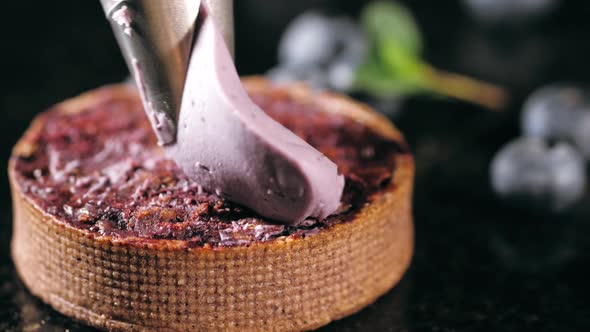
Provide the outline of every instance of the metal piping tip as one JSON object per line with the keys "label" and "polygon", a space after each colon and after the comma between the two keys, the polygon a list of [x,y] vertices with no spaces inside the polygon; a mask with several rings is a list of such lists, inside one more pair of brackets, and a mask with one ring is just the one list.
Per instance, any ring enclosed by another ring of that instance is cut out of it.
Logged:
{"label": "metal piping tip", "polygon": [[144,0],[101,0],[101,4],[110,23],[125,60],[138,89],[146,112],[160,144],[165,145],[173,143],[176,138],[177,122],[190,54],[195,35],[195,26],[201,3],[209,8],[214,19],[223,32],[228,47],[233,50],[233,0],[168,0],[164,1]]}

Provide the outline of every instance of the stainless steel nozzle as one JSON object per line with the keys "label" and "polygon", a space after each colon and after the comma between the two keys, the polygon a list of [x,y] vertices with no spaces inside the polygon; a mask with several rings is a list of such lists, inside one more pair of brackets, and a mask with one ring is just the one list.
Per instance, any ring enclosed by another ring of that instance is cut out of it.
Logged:
{"label": "stainless steel nozzle", "polygon": [[233,49],[233,0],[100,0],[121,49],[126,62],[140,93],[145,110],[161,144],[169,144],[175,142],[178,114],[192,45],[195,37],[195,25],[202,2],[207,5],[218,26],[222,31],[229,49]]}

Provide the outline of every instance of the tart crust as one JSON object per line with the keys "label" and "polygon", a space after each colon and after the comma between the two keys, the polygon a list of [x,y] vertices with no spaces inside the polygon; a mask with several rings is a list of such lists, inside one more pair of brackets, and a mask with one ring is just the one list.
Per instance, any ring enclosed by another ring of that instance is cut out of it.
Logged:
{"label": "tart crust", "polygon": [[[413,229],[411,211],[414,165],[410,153],[398,153],[396,157],[396,166],[391,183],[372,197],[372,201],[361,209],[352,220],[334,225],[312,236],[301,238],[286,238],[247,246],[190,248],[183,240],[116,239],[76,228],[46,213],[24,194],[15,178],[14,157],[9,166],[14,213],[12,256],[19,275],[31,292],[60,312],[95,327],[112,331],[164,331],[168,330],[245,331],[297,331],[314,329],[358,311],[392,288],[400,279],[409,265],[413,249]],[[344,96],[314,92],[300,84],[281,87],[274,86],[262,78],[248,78],[243,81],[249,92],[266,93],[279,89],[301,102],[320,104],[322,110],[351,117],[386,137],[403,143],[403,137],[387,119],[366,107]],[[126,100],[137,97],[136,92],[125,85],[112,85],[83,94],[54,106],[62,112],[78,112],[107,99]],[[22,140],[14,148],[13,155],[27,155],[32,148]],[[44,125],[37,119],[24,135],[31,135]]]}

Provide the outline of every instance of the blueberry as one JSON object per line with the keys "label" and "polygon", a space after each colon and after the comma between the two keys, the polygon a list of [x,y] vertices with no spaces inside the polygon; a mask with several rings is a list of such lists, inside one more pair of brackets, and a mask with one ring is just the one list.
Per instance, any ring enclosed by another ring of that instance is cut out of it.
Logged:
{"label": "blueberry", "polygon": [[575,144],[585,158],[590,160],[590,99],[585,91],[577,87],[566,85],[552,85],[540,89],[531,95],[525,104],[522,116],[522,126],[524,134],[528,136],[541,137],[549,139],[568,140]]}
{"label": "blueberry", "polygon": [[590,160],[590,109],[585,109],[579,113],[576,121],[571,132],[572,140],[583,155],[587,160]]}
{"label": "blueberry", "polygon": [[523,138],[510,143],[499,151],[492,163],[492,185],[499,195],[506,196],[521,192],[528,195],[536,196],[540,196],[549,191],[550,185],[550,181],[545,162],[545,146],[542,140],[534,138]]}
{"label": "blueberry", "polygon": [[328,68],[327,73],[328,84],[332,89],[340,91],[348,91],[352,86],[354,82],[357,65],[354,63],[343,60],[334,63]]}
{"label": "blueberry", "polygon": [[524,106],[521,121],[523,132],[526,136],[541,137],[555,139],[570,138],[572,131],[576,124],[579,111],[587,105],[587,99],[583,90],[574,86],[564,85],[552,85],[542,88],[534,92],[527,100]]}
{"label": "blueberry", "polygon": [[325,16],[315,12],[306,12],[293,20],[286,29],[279,43],[278,54],[279,62],[284,65],[297,66],[315,64],[322,64],[328,62],[333,55],[333,51],[336,41],[337,30],[331,19]]}
{"label": "blueberry", "polygon": [[352,87],[357,67],[361,64],[364,59],[368,49],[367,39],[361,27],[349,18],[336,18],[333,23],[337,32],[334,57],[328,65],[327,74],[328,72],[328,80],[331,88],[342,91],[347,91]]}
{"label": "blueberry", "polygon": [[567,143],[558,143],[550,148],[542,138],[532,137],[522,137],[508,144],[500,150],[493,160],[491,167],[491,178],[492,186],[499,196],[516,201],[527,202],[536,207],[548,206],[550,210],[559,211],[568,207],[580,199],[584,192],[586,180],[584,160],[577,150]]}
{"label": "blueberry", "polygon": [[[287,28],[280,41],[278,54],[280,73],[272,69],[269,76],[284,79],[297,79],[312,82],[315,86],[328,87],[336,90],[345,91],[350,89],[354,80],[356,69],[364,59],[368,47],[364,32],[356,22],[346,17],[330,18],[314,12],[307,12],[295,18]],[[296,75],[286,75],[284,69],[290,72],[297,71]]]}
{"label": "blueberry", "polygon": [[553,205],[554,209],[559,210],[566,208],[579,200],[584,193],[586,181],[585,164],[584,159],[576,149],[567,143],[561,143],[549,150],[548,161],[551,173],[553,188]]}
{"label": "blueberry", "polygon": [[555,8],[559,4],[559,0],[463,0],[464,4],[472,15],[476,18],[485,23],[515,22],[524,21],[540,17],[548,13]]}
{"label": "blueberry", "polygon": [[278,66],[272,68],[266,72],[265,76],[274,82],[281,84],[293,82],[300,80],[300,76],[297,72],[292,70],[287,67],[283,66]]}
{"label": "blueberry", "polygon": [[292,65],[290,66],[282,66],[280,65],[269,70],[266,74],[267,77],[276,83],[282,84],[301,81],[313,88],[317,90],[322,90],[327,88],[328,84],[326,74],[324,70],[316,66],[303,65],[299,66]]}

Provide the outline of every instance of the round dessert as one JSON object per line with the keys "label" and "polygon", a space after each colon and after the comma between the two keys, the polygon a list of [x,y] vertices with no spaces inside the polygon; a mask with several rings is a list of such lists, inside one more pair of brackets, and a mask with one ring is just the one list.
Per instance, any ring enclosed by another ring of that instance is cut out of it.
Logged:
{"label": "round dessert", "polygon": [[275,223],[202,188],[183,174],[157,144],[135,90],[125,85],[106,86],[61,103],[39,116],[14,148],[9,167],[14,209],[13,259],[20,276],[31,292],[60,312],[99,328],[115,331],[147,331],[178,330],[292,331],[313,329],[362,309],[394,286],[408,267],[413,249],[411,206],[414,167],[412,157],[400,133],[383,117],[346,97],[312,91],[301,85],[275,86],[259,77],[243,81],[251,98],[274,119],[301,137],[337,164],[346,181],[340,209],[324,220],[307,219],[296,226]]}

